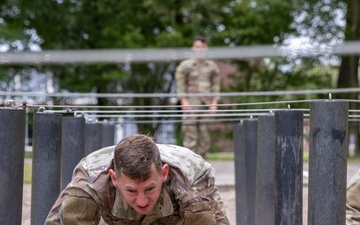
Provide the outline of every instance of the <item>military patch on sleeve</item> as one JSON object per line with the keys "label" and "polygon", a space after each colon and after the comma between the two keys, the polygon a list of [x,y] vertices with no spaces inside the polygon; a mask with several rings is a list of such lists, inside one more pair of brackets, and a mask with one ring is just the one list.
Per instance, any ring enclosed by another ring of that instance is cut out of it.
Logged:
{"label": "military patch on sleeve", "polygon": [[215,216],[213,212],[206,211],[206,212],[189,213],[185,213],[185,218],[184,225],[216,225],[216,221]]}
{"label": "military patch on sleeve", "polygon": [[98,224],[100,218],[98,215],[98,206],[95,201],[90,198],[81,197],[73,196],[68,196],[64,202],[63,201],[61,212],[62,210],[62,219],[61,217],[62,224],[70,225],[87,224]]}

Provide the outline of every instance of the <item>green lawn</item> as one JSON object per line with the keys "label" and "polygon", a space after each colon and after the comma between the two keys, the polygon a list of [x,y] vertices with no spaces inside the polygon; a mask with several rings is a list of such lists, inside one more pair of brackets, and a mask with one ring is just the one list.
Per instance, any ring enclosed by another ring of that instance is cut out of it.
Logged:
{"label": "green lawn", "polygon": [[24,184],[31,184],[32,174],[32,166],[31,162],[29,162],[25,161],[24,166],[24,181],[23,179]]}
{"label": "green lawn", "polygon": [[[220,153],[208,153],[206,154],[206,158],[209,160],[234,160],[234,153],[230,152],[224,152]],[[309,156],[308,152],[304,152],[303,157],[303,162],[308,162],[309,158]],[[360,161],[360,155],[358,158],[354,158],[353,160],[357,160]]]}
{"label": "green lawn", "polygon": [[223,152],[221,153],[207,153],[206,155],[206,159],[209,160],[234,160],[234,154],[232,153],[227,152]]}
{"label": "green lawn", "polygon": [[[206,158],[207,156],[207,160],[234,160],[234,154],[232,153],[207,153]],[[24,168],[24,184],[31,184],[32,168],[32,163],[29,161],[25,161]],[[357,157],[350,157],[348,158],[348,162],[354,162],[352,163],[359,162],[360,162],[360,156],[355,156]],[[304,156],[303,160],[304,162],[308,162],[309,156],[308,152],[304,152]]]}

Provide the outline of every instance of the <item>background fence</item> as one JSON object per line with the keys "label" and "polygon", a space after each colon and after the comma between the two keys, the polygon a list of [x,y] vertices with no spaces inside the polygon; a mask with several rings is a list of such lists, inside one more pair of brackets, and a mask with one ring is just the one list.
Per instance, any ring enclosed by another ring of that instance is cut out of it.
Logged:
{"label": "background fence", "polygon": [[[218,105],[217,114],[209,114],[205,111],[194,109],[188,116],[212,117],[202,121],[213,127],[218,124],[227,125],[233,132],[233,149],[235,158],[237,225],[259,225],[298,225],[302,224],[302,190],[303,152],[309,150],[309,207],[308,224],[340,225],[345,222],[346,164],[346,158],[352,148],[348,144],[353,128],[357,131],[359,118],[358,100],[332,98],[343,93],[359,94],[360,87],[349,88],[250,92],[226,92],[209,94],[206,96],[217,96],[227,100]],[[200,97],[204,94],[146,93],[76,93],[49,91],[44,92],[24,91],[15,88],[1,92],[0,128],[0,202],[7,202],[0,206],[0,224],[21,224],[22,183],[24,164],[24,151],[28,144],[32,145],[33,161],[31,224],[35,225],[42,224],[49,210],[59,193],[70,180],[72,171],[78,161],[87,154],[99,148],[117,143],[121,138],[142,131],[137,129],[139,124],[163,125],[155,135],[159,142],[175,143],[174,133],[175,127],[181,124],[184,116],[176,102],[178,97],[185,96]],[[38,65],[102,63],[119,64],[164,62],[181,60],[191,56],[191,51],[182,49],[161,50],[87,51],[54,51],[7,53],[0,53],[0,64],[5,66],[18,65]],[[208,53],[208,58],[222,60],[256,59],[261,57],[266,63],[267,58],[295,56],[302,57],[350,56],[359,54],[360,42],[351,42],[327,48],[305,49],[285,49],[272,46],[261,46],[233,48],[212,48]],[[125,104],[127,99],[138,98],[168,98],[168,105],[137,106]],[[94,104],[98,98],[115,99],[120,103],[115,105],[101,106]],[[262,97],[277,96],[287,96],[280,101],[253,101],[254,97]],[[328,99],[308,98],[314,95],[329,95]],[[73,99],[87,99],[80,104],[75,104]],[[61,98],[66,104],[56,104],[54,100]],[[309,149],[305,148],[304,143],[309,143]],[[246,99],[241,102],[233,99]],[[351,140],[356,146],[357,140]],[[349,108],[349,104],[357,106]]]}

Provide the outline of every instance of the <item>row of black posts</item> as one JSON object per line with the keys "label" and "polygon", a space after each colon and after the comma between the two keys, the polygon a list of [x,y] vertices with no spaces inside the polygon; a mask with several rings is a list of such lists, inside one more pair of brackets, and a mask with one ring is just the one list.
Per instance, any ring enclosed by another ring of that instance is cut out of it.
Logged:
{"label": "row of black posts", "polygon": [[[237,225],[302,225],[303,171],[303,130],[304,112],[295,110],[282,110],[253,119],[247,119],[234,126],[235,154],[236,211]],[[310,102],[309,163],[308,202],[308,225],[345,225],[346,205],[347,150],[348,144],[348,102],[342,101],[327,100]]]}
{"label": "row of black posts", "polygon": [[[84,117],[72,117],[54,113],[36,112],[34,116],[33,131],[32,172],[31,225],[35,225],[44,224],[45,219],[55,201],[59,194],[66,186],[70,182],[73,170],[77,163],[86,155],[94,151],[103,147],[114,145],[115,131],[115,125],[108,123],[87,123]],[[0,224],[7,224],[22,225],[23,172],[24,168],[25,133],[26,119],[26,111],[22,109],[4,108],[0,108],[0,217]]]}
{"label": "row of black posts", "polygon": [[[296,110],[280,110],[266,116],[260,116],[256,119],[248,119],[235,126],[234,134],[235,146],[235,165],[237,225],[302,225],[302,220],[303,122],[303,112]],[[111,125],[109,131],[104,124],[94,123],[86,123],[83,117],[64,117],[60,114],[38,112],[34,114],[33,155],[31,225],[42,224],[57,196],[69,181],[74,167],[82,157],[97,149],[114,143],[114,129]],[[340,225],[345,223],[346,176],[348,132],[348,102],[328,100],[310,102],[310,141],[308,225]],[[21,224],[24,158],[24,148],[26,116],[25,110],[1,108],[0,114],[0,224]],[[103,140],[110,138],[108,144]]]}

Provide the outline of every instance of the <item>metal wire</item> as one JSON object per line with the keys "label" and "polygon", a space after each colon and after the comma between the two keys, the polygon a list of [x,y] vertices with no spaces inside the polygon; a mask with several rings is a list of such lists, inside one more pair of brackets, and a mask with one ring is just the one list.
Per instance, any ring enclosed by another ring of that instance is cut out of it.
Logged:
{"label": "metal wire", "polygon": [[[72,112],[75,114],[80,114],[78,115],[85,114],[138,114],[164,114],[162,113],[170,114],[181,114],[185,111],[179,110],[148,110],[150,111],[144,110],[138,110],[140,111],[130,110],[125,111],[117,110],[77,110],[73,111],[65,110],[46,110],[46,112],[53,113],[67,113]],[[283,110],[284,109],[274,108],[269,108],[267,109],[229,109],[221,110],[221,109],[212,111],[215,113],[229,113],[248,112],[271,112],[279,110]],[[186,113],[208,113],[211,111],[209,110],[186,110]],[[307,109],[300,109],[305,111],[309,109]]]}
{"label": "metal wire", "polygon": [[[38,112],[45,113],[72,113],[76,116],[84,116],[88,121],[93,120],[100,122],[98,119],[104,118],[103,123],[107,118],[117,119],[115,118],[128,119],[144,118],[147,119],[161,118],[166,120],[154,120],[124,121],[118,123],[183,123],[182,119],[172,120],[168,118],[200,117],[204,118],[199,120],[193,120],[194,123],[201,122],[226,122],[239,121],[244,118],[252,118],[260,116],[272,114],[277,111],[282,110],[296,110],[305,112],[304,117],[309,117],[309,115],[310,109],[306,108],[291,108],[290,104],[295,103],[321,101],[345,101],[349,102],[360,103],[360,100],[344,99],[309,99],[307,100],[279,101],[273,102],[258,102],[244,103],[218,104],[218,106],[247,106],[262,105],[285,104],[289,107],[279,108],[245,109],[220,109],[213,113],[209,113],[209,110],[189,110],[190,113],[185,113],[181,110],[173,110],[174,106],[147,106],[151,109],[170,107],[170,110],[133,110],[136,106],[106,106],[104,110],[98,110],[104,107],[101,106],[84,106],[62,105],[31,105],[30,107],[38,109]],[[360,121],[360,110],[349,109],[349,122],[353,122]],[[11,100],[7,101],[7,102],[7,107],[18,108],[23,106],[15,106]],[[53,110],[49,110],[45,108],[59,108],[64,108],[66,109]],[[131,110],[113,110],[118,108],[127,109],[133,109]],[[87,108],[92,108],[96,110],[84,110]],[[148,108],[145,106],[139,106],[139,108]],[[204,105],[196,105],[200,107]],[[209,116],[209,120],[205,118]],[[9,101],[13,104],[8,104]],[[111,122],[115,122],[112,119]]]}
{"label": "metal wire", "polygon": [[[125,118],[163,118],[190,117],[229,117],[236,116],[234,117],[246,116],[250,116],[255,114],[253,113],[246,113],[226,114],[209,114],[211,113],[205,114],[186,114],[188,113],[180,115],[173,114],[165,115],[167,114],[157,115],[114,115],[110,114],[102,115],[84,115],[84,117],[93,118],[116,118],[120,117]],[[269,113],[256,113],[256,115],[264,115]]]}
{"label": "metal wire", "polygon": [[[124,105],[120,106],[106,106],[84,105],[53,105],[33,104],[27,104],[26,107],[31,108],[37,108],[41,107],[52,108],[63,108],[68,109],[68,112],[75,111],[75,109],[81,108],[86,109],[119,109],[144,109],[171,108],[180,108],[183,106],[179,105],[165,105],[143,106]],[[303,103],[307,103],[313,101],[324,101],[324,99],[310,99],[308,100],[298,100],[280,101],[262,102],[240,103],[230,103],[216,104],[217,107],[231,107],[244,106],[265,105],[282,104]],[[206,104],[202,105],[191,105],[191,107],[207,107],[215,105],[213,104]],[[15,106],[19,108],[23,106]]]}
{"label": "metal wire", "polygon": [[[177,120],[125,120],[117,121],[113,120],[109,121],[106,120],[105,123],[120,124],[181,124],[185,125],[204,124],[208,124],[219,123],[217,124],[230,123],[232,124],[237,123],[242,123],[244,120],[249,119],[255,119],[260,116],[264,116],[273,115],[272,113],[263,113],[259,114],[250,114],[250,116],[245,114],[242,116],[234,118],[219,118],[205,119],[187,120],[185,121],[181,119]],[[308,117],[311,115],[307,113],[304,114],[304,121],[307,122],[309,121]],[[104,121],[93,119],[95,118],[87,118],[94,122],[95,121],[99,123],[101,123]]]}

